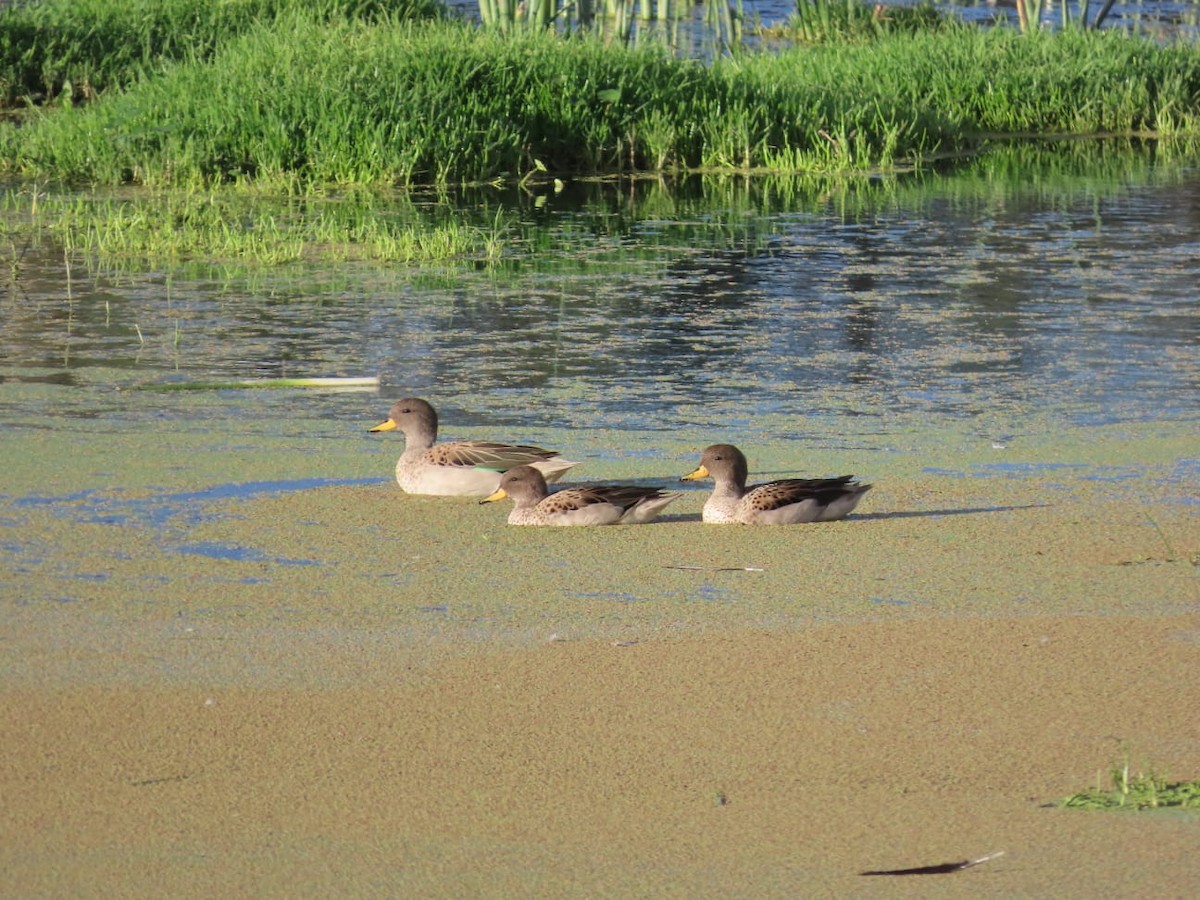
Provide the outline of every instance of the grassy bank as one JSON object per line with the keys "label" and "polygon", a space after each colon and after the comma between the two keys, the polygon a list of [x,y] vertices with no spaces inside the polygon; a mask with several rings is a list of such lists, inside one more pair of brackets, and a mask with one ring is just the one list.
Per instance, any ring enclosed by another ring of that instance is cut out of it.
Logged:
{"label": "grassy bank", "polygon": [[[874,28],[871,40],[832,40],[779,53],[743,53],[707,64],[678,58],[661,46],[630,47],[536,33],[502,34],[445,19],[433,0],[259,0],[131,2],[47,0],[0,14],[0,79],[7,98],[26,98],[22,119],[0,124],[0,176],[21,183],[0,209],[16,250],[48,239],[89,260],[122,267],[149,260],[214,259],[270,264],[294,260],[498,260],[515,241],[507,216],[425,215],[423,206],[377,190],[380,186],[524,184],[530,195],[548,193],[554,176],[700,172],[717,179],[748,171],[822,180],[829,174],[919,168],[934,157],[975,152],[998,136],[1198,134],[1200,48],[1162,47],[1115,32],[1022,35],[1007,29],[982,30],[943,21],[900,34]],[[124,184],[154,189],[113,192]]]}
{"label": "grassy bank", "polygon": [[659,47],[628,48],[536,34],[504,36],[453,23],[378,25],[293,16],[280,17],[220,47],[210,60],[183,62],[86,107],[48,111],[0,133],[4,175],[105,184],[190,185],[245,180],[303,189],[312,185],[449,183],[520,177],[535,171],[570,174],[713,169],[827,172],[919,163],[934,154],[969,151],[991,136],[1195,130],[1200,109],[1200,48],[1162,47],[1112,32],[1022,36],[1006,29],[982,31],[966,27],[718,60],[710,65],[675,58]]}
{"label": "grassy bank", "polygon": [[379,23],[402,19],[438,17],[445,12],[440,0],[221,0],[215,3],[192,0],[42,0],[4,10],[0,18],[0,104],[9,105],[52,101],[67,102],[91,99],[106,89],[126,86],[179,60],[207,61],[216,49],[253,26],[269,25],[285,15],[303,15],[318,23],[350,19]]}

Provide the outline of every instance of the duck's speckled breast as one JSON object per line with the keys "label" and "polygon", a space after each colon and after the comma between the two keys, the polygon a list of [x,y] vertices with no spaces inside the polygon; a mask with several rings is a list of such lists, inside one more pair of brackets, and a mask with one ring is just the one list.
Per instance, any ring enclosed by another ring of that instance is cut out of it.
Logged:
{"label": "duck's speckled breast", "polygon": [[710,524],[739,524],[738,514],[740,502],[737,498],[727,497],[710,496],[702,509],[702,522]]}

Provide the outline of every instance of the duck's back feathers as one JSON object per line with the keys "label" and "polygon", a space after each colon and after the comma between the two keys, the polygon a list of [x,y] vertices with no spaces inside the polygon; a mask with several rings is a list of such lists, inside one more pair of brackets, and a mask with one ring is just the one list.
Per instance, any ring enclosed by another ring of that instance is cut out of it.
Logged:
{"label": "duck's back feathers", "polygon": [[515,505],[508,518],[510,524],[525,525],[573,526],[646,523],[652,520],[670,503],[682,495],[678,493],[668,493],[658,489],[623,485],[585,485],[563,489],[551,494],[541,473],[529,465],[512,469],[501,478],[498,490],[481,502],[490,502],[510,497]]}
{"label": "duck's back feathers", "polygon": [[488,469],[501,473],[519,465],[527,465],[559,459],[557,452],[530,445],[512,445],[498,442],[474,441],[459,441],[436,444],[425,451],[423,458],[429,464],[444,466]]}
{"label": "duck's back feathers", "polygon": [[853,509],[872,485],[854,482],[853,475],[824,479],[782,479],[750,487],[740,500],[734,519],[745,524],[798,524],[841,519]]}

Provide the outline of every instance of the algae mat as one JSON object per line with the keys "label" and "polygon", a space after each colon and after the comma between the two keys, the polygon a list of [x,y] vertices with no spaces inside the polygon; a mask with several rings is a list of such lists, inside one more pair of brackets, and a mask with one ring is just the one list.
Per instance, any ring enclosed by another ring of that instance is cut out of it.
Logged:
{"label": "algae mat", "polygon": [[[711,528],[697,522],[704,492],[690,492],[656,525],[601,529],[509,529],[496,506],[404,496],[353,458],[327,468],[338,483],[271,482],[265,456],[232,492],[210,474],[169,477],[169,457],[113,487],[89,489],[72,482],[2,498],[5,541],[0,847],[0,888],[9,896],[469,896],[1177,896],[1200,884],[1198,815],[1069,812],[1046,806],[1093,781],[1124,753],[1179,778],[1200,777],[1200,626],[1194,437],[1185,427],[1062,431],[1005,451],[939,435],[909,453],[805,456],[815,471],[854,470],[877,485],[850,521],[789,529]],[[690,468],[695,447],[653,435],[627,457],[590,459],[589,475],[667,483]],[[859,872],[941,863],[1000,851],[1005,855],[954,875],[864,878]],[[781,474],[799,448],[777,439],[757,448],[755,471]],[[121,455],[95,437],[100,468]],[[46,471],[69,450],[42,446]]]}

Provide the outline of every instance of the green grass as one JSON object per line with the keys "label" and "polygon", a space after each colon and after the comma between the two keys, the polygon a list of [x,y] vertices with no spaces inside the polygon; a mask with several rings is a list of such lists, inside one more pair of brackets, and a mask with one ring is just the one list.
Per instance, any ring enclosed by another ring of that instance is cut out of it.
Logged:
{"label": "green grass", "polygon": [[1153,772],[1132,774],[1127,759],[1109,771],[1110,788],[1103,788],[1100,775],[1095,789],[1073,794],[1061,801],[1062,808],[1095,809],[1115,809],[1138,810],[1168,808],[1200,809],[1200,780],[1185,782],[1173,782]]}
{"label": "green grass", "polygon": [[[22,186],[6,196],[10,244],[51,239],[73,254],[114,265],[210,260],[274,264],[294,261],[495,262],[521,254],[531,239],[486,200],[482,215],[427,213],[400,189],[429,184],[516,185],[543,196],[558,177],[701,173],[711,185],[734,174],[773,174],[771,190],[834,174],[919,171],[935,157],[963,157],[1023,135],[1200,135],[1200,47],[1164,47],[1115,32],[1020,35],[1009,29],[980,30],[954,23],[869,22],[870,40],[839,39],[777,53],[739,53],[708,64],[677,58],[663,45],[624,46],[546,33],[501,34],[454,21],[407,21],[440,13],[434,0],[78,0],[45,0],[0,13],[1,83],[10,96],[63,92],[55,104],[29,107],[19,123],[0,124],[0,175]],[[813,9],[863,16],[839,0],[807,0]],[[1195,140],[1160,143],[1160,152],[1194,152]]]}
{"label": "green grass", "polygon": [[[1158,140],[1152,158],[1139,138],[1113,138],[1105,141],[1015,142],[958,164],[955,179],[925,169],[889,177],[853,178],[830,175],[784,175],[749,178],[717,170],[681,179],[647,179],[611,184],[604,180],[574,182],[560,200],[552,182],[532,181],[520,188],[483,185],[452,191],[357,189],[274,193],[255,186],[219,187],[208,190],[123,188],[49,194],[35,184],[0,194],[0,255],[19,275],[20,261],[31,250],[61,257],[64,251],[91,271],[111,273],[155,269],[181,273],[205,267],[246,272],[287,263],[358,263],[431,265],[445,271],[482,267],[495,273],[657,270],[699,253],[730,252],[757,256],[771,252],[776,230],[773,209],[852,220],[886,206],[943,203],[977,205],[1011,193],[1014,184],[1052,204],[1079,190],[1117,190],[1131,178],[1178,185],[1200,146],[1200,138]],[[561,202],[575,212],[565,217],[554,213]]]}
{"label": "green grass", "polygon": [[[236,190],[202,191],[185,190],[87,193],[70,196],[45,196],[33,189],[6,196],[0,219],[11,235],[24,235],[24,242],[39,246],[49,240],[61,245],[66,252],[110,268],[169,264],[198,259],[270,265],[299,261],[322,263],[353,261],[427,263],[447,260],[493,262],[503,254],[504,220],[471,223],[449,215],[428,215],[414,205],[413,198],[352,191],[335,195],[281,196]],[[14,239],[10,238],[14,259],[19,253]]]}
{"label": "green grass", "polygon": [[63,103],[88,99],[109,88],[126,86],[157,72],[172,61],[209,59],[221,45],[256,25],[271,23],[282,16],[302,15],[318,23],[347,19],[381,23],[409,18],[433,18],[443,16],[446,8],[436,0],[192,0],[38,0],[0,11],[0,105],[55,100]]}
{"label": "green grass", "polygon": [[995,135],[1195,131],[1200,109],[1200,48],[1162,47],[1113,32],[1021,36],[1010,30],[946,30],[721,59],[710,65],[675,58],[659,46],[628,48],[542,34],[500,35],[454,23],[370,25],[357,22],[318,23],[306,16],[281,17],[221,46],[210,60],[182,63],[86,107],[37,113],[19,127],[0,127],[0,173],[10,176],[102,184],[201,185],[244,180],[306,189],[312,185],[458,183],[520,178],[543,167],[552,175],[715,169],[801,172],[860,171],[921,162],[936,154],[970,152]]}

